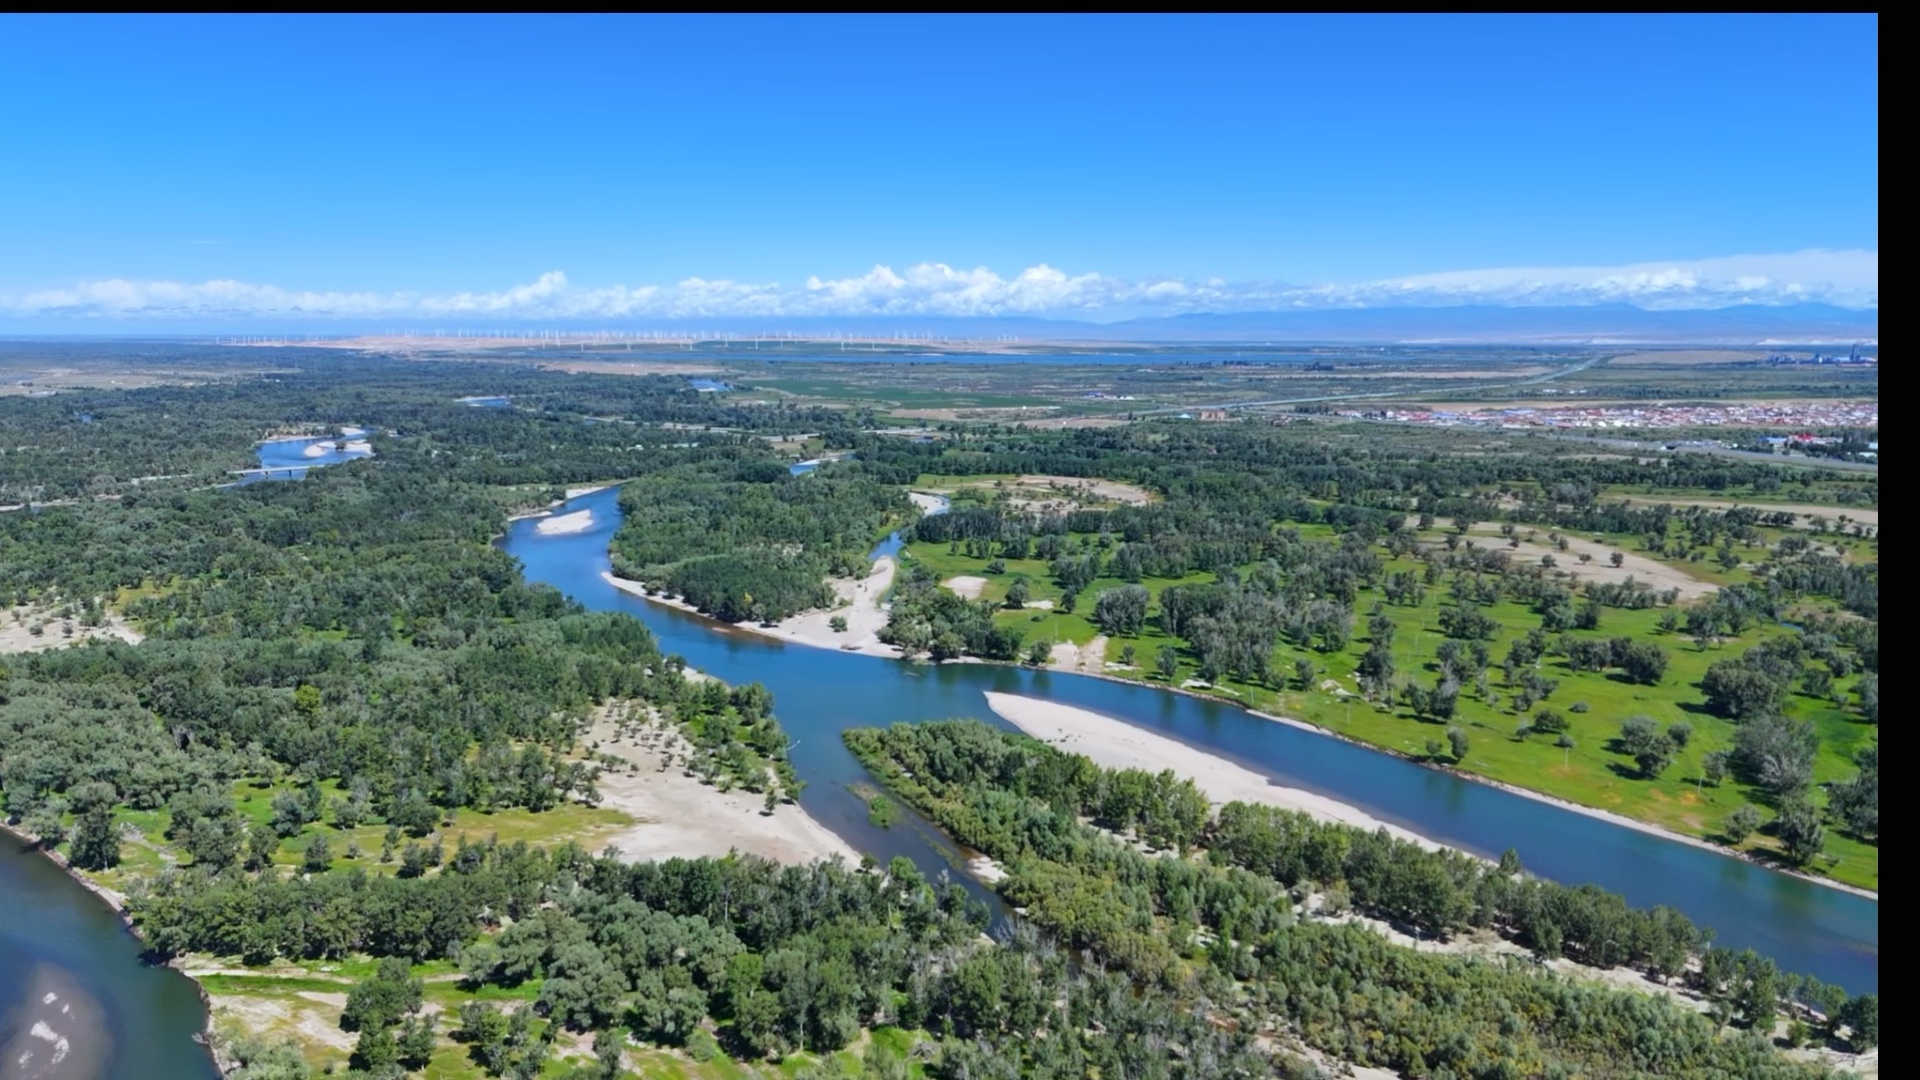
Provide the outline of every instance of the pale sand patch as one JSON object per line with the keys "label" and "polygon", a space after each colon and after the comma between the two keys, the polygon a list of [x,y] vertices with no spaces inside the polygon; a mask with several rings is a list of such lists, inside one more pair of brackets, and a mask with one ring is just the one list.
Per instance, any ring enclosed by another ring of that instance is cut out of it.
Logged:
{"label": "pale sand patch", "polygon": [[585,532],[593,526],[594,516],[591,510],[581,510],[566,514],[549,517],[539,522],[535,527],[537,533],[544,536],[570,535]]}
{"label": "pale sand patch", "polygon": [[946,496],[929,492],[910,492],[907,497],[915,506],[921,510],[923,516],[945,511],[950,508],[950,501]]}
{"label": "pale sand patch", "polygon": [[1370,829],[1384,828],[1392,835],[1435,850],[1441,846],[1408,830],[1380,821],[1359,809],[1319,794],[1281,786],[1242,766],[1092,711],[1016,695],[990,691],[984,693],[990,709],[1025,733],[1066,752],[1081,754],[1102,767],[1121,769],[1134,768],[1156,773],[1167,770],[1190,780],[1216,805],[1237,801],[1270,805],[1309,814],[1317,819]]}
{"label": "pale sand patch", "polygon": [[1838,527],[1840,517],[1846,517],[1849,524],[1857,523],[1879,529],[1878,508],[1868,507],[1827,506],[1799,503],[1751,503],[1703,498],[1648,496],[1626,497],[1618,500],[1628,505],[1647,507],[1662,505],[1728,510],[1738,508],[1753,510],[1763,514],[1788,513],[1796,515],[1796,527],[1811,528],[1811,519],[1817,517],[1825,519],[1831,529]]}
{"label": "pale sand patch", "polygon": [[1068,642],[1054,643],[1048,665],[1054,669],[1097,674],[1105,671],[1108,666],[1105,662],[1106,648],[1109,639],[1102,634],[1090,640],[1084,647]]}
{"label": "pale sand patch", "polygon": [[[722,857],[734,850],[792,864],[803,864],[837,856],[856,863],[859,855],[843,840],[795,805],[782,803],[771,816],[764,814],[764,795],[743,791],[723,792],[684,774],[682,764],[690,747],[677,732],[658,727],[645,729],[635,738],[621,738],[613,723],[603,713],[590,728],[588,739],[599,742],[597,753],[618,757],[638,770],[608,770],[596,781],[606,806],[631,814],[636,823],[611,836],[606,843],[619,850],[621,859],[638,862],[672,858]],[[675,764],[661,770],[662,756],[671,753]]]}
{"label": "pale sand patch", "polygon": [[964,598],[971,599],[979,598],[988,582],[986,578],[977,576],[962,575],[950,578],[942,582],[942,586]]}
{"label": "pale sand patch", "polygon": [[588,486],[572,487],[565,489],[564,498],[569,501],[605,490],[614,485],[606,484]]}
{"label": "pale sand patch", "polygon": [[[1534,531],[1534,540],[1522,540],[1517,547],[1510,546],[1506,537],[1499,537],[1497,544],[1482,544],[1493,550],[1507,552],[1516,565],[1540,566],[1542,556],[1551,555],[1555,561],[1553,572],[1564,574],[1575,581],[1622,582],[1631,577],[1658,592],[1671,588],[1678,589],[1682,600],[1711,595],[1719,590],[1717,585],[1694,577],[1674,566],[1631,551],[1563,533],[1569,547],[1565,552],[1547,540],[1548,530],[1516,530],[1516,537]],[[1499,536],[1499,525],[1479,522],[1471,527],[1471,533]],[[1611,556],[1616,552],[1623,554],[1623,565],[1617,568],[1611,565]],[[1583,552],[1592,559],[1583,565],[1578,559]]]}
{"label": "pale sand patch", "polygon": [[1154,500],[1152,494],[1140,486],[1112,480],[1031,474],[1019,476],[1014,482],[1021,487],[1047,489],[1066,489],[1067,493],[1102,501],[1111,501],[1142,506]]}
{"label": "pale sand patch", "polygon": [[[95,627],[83,626],[77,618],[62,619],[54,616],[52,609],[21,606],[0,611],[0,654],[32,652],[78,644],[93,639],[118,640],[137,645],[144,636],[132,627],[118,613],[108,613],[102,625]],[[32,632],[37,624],[41,633]]]}
{"label": "pale sand patch", "polygon": [[[339,1029],[339,1017],[346,1000],[346,995],[299,992],[296,996],[311,1005],[280,997],[254,997],[242,995],[208,994],[210,1009],[216,1022],[224,1022],[252,1034],[291,1037],[304,1046],[345,1053],[352,1052],[359,1036]],[[315,1000],[337,998],[338,1002]]]}

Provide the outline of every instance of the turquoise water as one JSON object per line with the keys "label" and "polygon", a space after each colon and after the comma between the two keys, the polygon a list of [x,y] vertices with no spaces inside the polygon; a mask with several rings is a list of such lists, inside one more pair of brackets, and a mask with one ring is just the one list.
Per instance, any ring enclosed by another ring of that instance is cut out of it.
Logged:
{"label": "turquoise water", "polygon": [[790,644],[733,629],[631,596],[606,584],[607,546],[619,521],[616,489],[570,501],[561,512],[591,509],[595,526],[580,534],[542,538],[531,521],[514,523],[501,545],[521,560],[529,579],[553,585],[590,608],[630,612],[652,627],[664,649],[729,682],[761,681],[774,693],[779,719],[795,741],[793,763],[809,784],[801,800],[810,812],[856,847],[883,859],[903,853],[934,869],[936,845],[913,829],[875,830],[846,785],[865,777],[838,738],[845,727],[952,717],[976,717],[998,723],[981,695],[989,690],[1030,695],[1097,711],[1237,761],[1284,784],[1327,795],[1442,842],[1492,857],[1513,846],[1533,873],[1568,883],[1593,882],[1645,907],[1664,903],[1717,930],[1719,944],[1758,949],[1784,966],[1860,992],[1878,989],[1878,902],[1761,868],[1736,858],[1616,825],[1324,736],[1257,718],[1236,707],[1117,681],[995,665],[917,665]]}

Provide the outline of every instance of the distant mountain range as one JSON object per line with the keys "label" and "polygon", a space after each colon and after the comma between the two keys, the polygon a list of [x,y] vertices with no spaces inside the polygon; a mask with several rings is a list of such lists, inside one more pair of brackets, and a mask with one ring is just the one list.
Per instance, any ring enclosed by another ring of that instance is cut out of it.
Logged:
{"label": "distant mountain range", "polygon": [[[1878,340],[1878,311],[1815,304],[1656,311],[1617,304],[1552,307],[1479,306],[1322,309],[1147,317],[1113,322],[1079,321],[1065,318],[876,316],[593,320],[542,319],[523,323],[449,322],[511,334],[536,331],[630,331],[830,339],[838,335],[936,337],[954,342],[1018,338],[1021,342],[1260,343],[1484,344],[1545,345],[1717,344],[1747,346],[1873,343]],[[310,333],[330,336],[398,333],[386,319],[260,319],[237,321],[187,319],[170,323],[38,320],[13,326],[0,319],[0,335],[57,336],[64,333],[118,337],[261,335]]]}
{"label": "distant mountain range", "polygon": [[1824,343],[1878,340],[1878,309],[1854,310],[1825,305],[1751,306],[1693,310],[1648,310],[1622,304],[1578,307],[1499,307],[1483,306],[1329,310],[1181,316],[1134,320],[1101,328],[1125,337],[1197,340],[1251,340],[1272,336],[1291,340],[1495,342],[1576,344],[1647,343]]}
{"label": "distant mountain range", "polygon": [[1003,335],[1030,341],[1462,343],[1513,344],[1719,344],[1748,345],[1827,344],[1878,341],[1878,309],[1855,310],[1820,304],[1688,310],[1648,310],[1621,304],[1572,307],[1516,307],[1476,306],[1301,310],[1167,316],[1101,323],[1035,318],[851,318],[768,321],[765,327],[735,324],[744,332],[789,330],[796,333],[925,334],[977,339]]}

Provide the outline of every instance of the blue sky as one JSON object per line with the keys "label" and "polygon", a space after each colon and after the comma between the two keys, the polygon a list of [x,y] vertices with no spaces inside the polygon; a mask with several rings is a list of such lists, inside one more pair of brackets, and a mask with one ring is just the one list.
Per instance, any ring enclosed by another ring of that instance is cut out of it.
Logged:
{"label": "blue sky", "polygon": [[56,312],[155,317],[185,311],[451,312],[485,318],[811,312],[878,310],[1087,315],[1378,302],[1385,296],[1520,303],[1623,298],[1678,305],[1805,298],[1877,304],[1877,20],[1870,17],[1391,18],[716,18],[1,18],[0,307],[18,319]]}

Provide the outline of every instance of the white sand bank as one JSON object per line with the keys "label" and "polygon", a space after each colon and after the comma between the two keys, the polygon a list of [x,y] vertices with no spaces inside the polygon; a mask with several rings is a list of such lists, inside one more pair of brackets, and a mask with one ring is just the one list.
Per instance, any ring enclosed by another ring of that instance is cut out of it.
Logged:
{"label": "white sand bank", "polygon": [[1322,795],[1277,785],[1267,778],[1234,763],[1099,713],[1022,696],[989,691],[985,693],[989,708],[1027,734],[1067,752],[1081,754],[1104,768],[1138,768],[1156,773],[1167,769],[1193,781],[1215,805],[1236,801],[1272,805],[1309,814],[1317,819],[1368,828],[1386,828],[1390,834],[1433,848],[1441,846],[1406,829],[1379,821],[1361,810]]}
{"label": "white sand bank", "polygon": [[[793,616],[771,627],[749,622],[734,624],[736,629],[811,647],[899,659],[901,650],[878,640],[878,632],[887,625],[888,614],[883,599],[898,568],[893,558],[883,557],[875,562],[871,573],[864,579],[834,579],[831,583],[840,602],[836,608]],[[652,602],[692,612],[697,610],[682,600],[649,595],[644,584],[603,572],[602,578],[617,588]],[[835,633],[830,622],[837,616],[846,619],[847,631]]]}
{"label": "white sand bank", "polygon": [[[676,732],[657,727],[643,729],[632,737],[621,737],[611,721],[603,716],[590,728],[590,740],[598,742],[598,752],[624,759],[634,770],[608,770],[596,781],[606,806],[630,814],[636,822],[605,840],[630,862],[674,858],[720,857],[734,850],[787,863],[805,863],[837,856],[856,863],[859,857],[852,847],[796,805],[782,803],[771,816],[764,813],[764,795],[743,791],[724,792],[685,775],[682,766],[689,748]],[[662,771],[661,756],[671,753],[675,763]]]}
{"label": "white sand bank", "polygon": [[594,517],[591,510],[581,510],[566,514],[551,516],[540,521],[534,528],[541,536],[569,535],[584,532],[593,527]]}
{"label": "white sand bank", "polygon": [[976,599],[980,597],[987,583],[985,577],[962,575],[949,578],[940,584],[957,595],[969,599]]}

